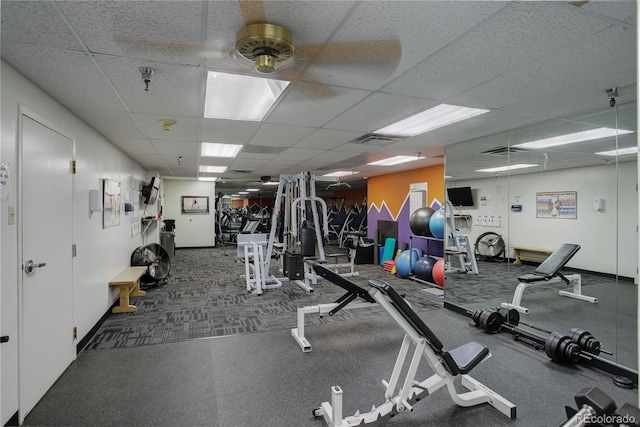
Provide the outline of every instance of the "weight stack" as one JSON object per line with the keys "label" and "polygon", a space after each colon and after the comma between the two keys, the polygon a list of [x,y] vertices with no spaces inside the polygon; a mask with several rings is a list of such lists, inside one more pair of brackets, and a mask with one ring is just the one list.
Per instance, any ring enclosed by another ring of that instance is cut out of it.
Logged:
{"label": "weight stack", "polygon": [[304,265],[303,256],[300,254],[296,254],[287,252],[285,254],[283,266],[284,273],[289,280],[297,280],[304,279]]}

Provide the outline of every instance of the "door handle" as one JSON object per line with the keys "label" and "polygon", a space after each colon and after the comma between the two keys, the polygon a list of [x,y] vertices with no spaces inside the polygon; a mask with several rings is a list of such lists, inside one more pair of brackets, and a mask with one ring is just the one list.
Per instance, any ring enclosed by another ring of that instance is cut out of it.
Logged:
{"label": "door handle", "polygon": [[24,267],[24,271],[27,273],[31,273],[35,268],[40,268],[46,266],[46,263],[34,263],[33,260],[27,260],[25,263]]}
{"label": "door handle", "polygon": [[0,336],[0,343],[4,343],[9,341],[9,336]]}

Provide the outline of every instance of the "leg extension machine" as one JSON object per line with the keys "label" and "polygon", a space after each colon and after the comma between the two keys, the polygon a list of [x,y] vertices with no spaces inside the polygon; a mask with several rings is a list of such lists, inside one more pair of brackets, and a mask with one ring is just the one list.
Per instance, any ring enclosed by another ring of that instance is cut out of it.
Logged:
{"label": "leg extension machine", "polygon": [[[404,410],[411,410],[415,403],[445,386],[453,402],[462,407],[467,407],[488,403],[510,418],[516,418],[516,406],[468,375],[474,367],[491,356],[487,347],[476,342],[470,342],[450,351],[445,351],[440,341],[400,295],[387,283],[376,280],[370,280],[371,289],[369,293],[393,318],[404,331],[405,336],[389,381],[382,381],[385,391],[385,403],[364,414],[357,413],[353,416],[342,418],[342,390],[337,386],[332,387],[331,402],[324,402],[314,410],[314,416],[322,417],[330,427],[345,427],[357,425],[380,424]],[[423,357],[434,371],[432,376],[421,382],[415,380],[419,364]],[[415,348],[403,382],[399,380],[412,343]],[[458,393],[455,388],[454,381],[459,375],[462,383],[469,391]]]}

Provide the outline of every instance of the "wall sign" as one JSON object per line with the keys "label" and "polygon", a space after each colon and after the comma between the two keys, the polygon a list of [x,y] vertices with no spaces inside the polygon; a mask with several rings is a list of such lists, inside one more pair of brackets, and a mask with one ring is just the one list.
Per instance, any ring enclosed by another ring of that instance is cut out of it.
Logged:
{"label": "wall sign", "polygon": [[577,219],[577,192],[573,191],[565,191],[563,192],[542,192],[536,193],[536,218]]}
{"label": "wall sign", "polygon": [[120,223],[121,199],[120,183],[107,179],[103,179],[103,228],[107,228],[121,224]]}

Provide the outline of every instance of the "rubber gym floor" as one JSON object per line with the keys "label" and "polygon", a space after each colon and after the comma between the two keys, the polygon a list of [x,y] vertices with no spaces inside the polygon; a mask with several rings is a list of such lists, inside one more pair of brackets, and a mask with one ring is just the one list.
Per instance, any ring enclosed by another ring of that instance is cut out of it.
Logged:
{"label": "rubber gym floor", "polygon": [[[331,398],[330,387],[337,385],[344,390],[344,415],[367,411],[384,402],[382,380],[388,380],[404,333],[380,307],[345,310],[341,317],[309,319],[306,335],[313,347],[311,352],[303,353],[289,331],[295,324],[295,311],[292,307],[330,302],[340,293],[332,284],[320,283],[315,292],[309,293],[289,283],[258,296],[224,299],[222,295],[245,294],[242,263],[237,263],[231,249],[179,250],[173,260],[169,283],[139,299],[137,313],[110,315],[92,339],[26,418],[25,425],[82,426],[324,426],[324,420],[313,416],[313,409]],[[400,413],[386,424],[398,426],[560,426],[566,419],[564,405],[575,406],[573,397],[579,390],[596,386],[613,398],[618,405],[638,402],[637,389],[625,389],[615,386],[610,375],[583,365],[560,365],[550,361],[544,353],[514,341],[509,334],[488,335],[469,324],[469,319],[444,308],[435,300],[425,299],[412,281],[383,276],[403,291],[423,320],[450,350],[469,341],[480,341],[490,349],[493,356],[473,369],[470,375],[517,405],[517,418],[509,419],[487,404],[463,409],[454,404],[445,390],[439,390],[416,404],[413,411]],[[235,320],[248,314],[266,320],[216,327],[225,312]],[[358,266],[361,275],[353,279],[364,285],[369,277],[382,275],[378,266]],[[421,380],[433,374],[423,360],[416,379]],[[173,323],[173,328],[152,328],[149,323]],[[203,256],[211,261],[197,270],[189,267],[194,263],[202,263]],[[204,337],[203,318],[214,333]],[[144,309],[143,300],[156,298],[155,304]],[[204,298],[206,290],[215,290],[217,294]],[[110,334],[120,336],[112,342],[105,338]],[[128,316],[138,323],[121,323]],[[136,327],[146,331],[143,335],[133,333]],[[157,316],[157,311],[170,312],[170,316]],[[176,289],[182,289],[179,298],[175,298]]]}

